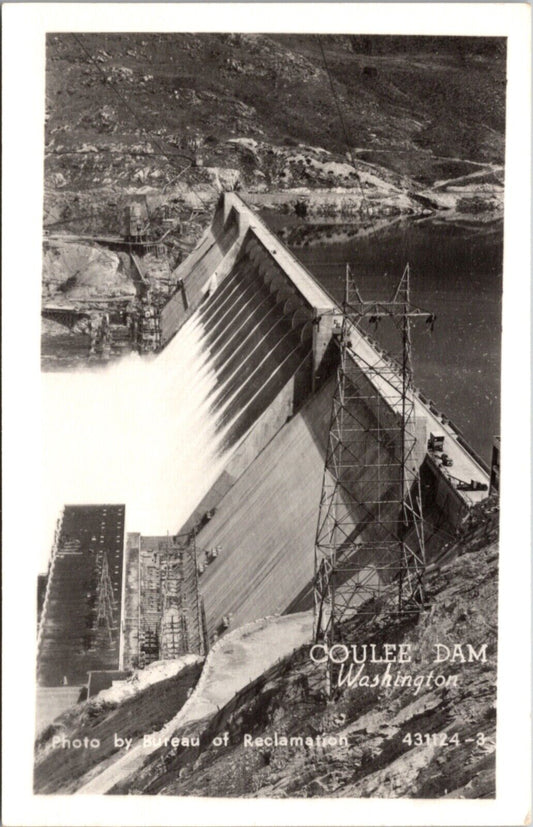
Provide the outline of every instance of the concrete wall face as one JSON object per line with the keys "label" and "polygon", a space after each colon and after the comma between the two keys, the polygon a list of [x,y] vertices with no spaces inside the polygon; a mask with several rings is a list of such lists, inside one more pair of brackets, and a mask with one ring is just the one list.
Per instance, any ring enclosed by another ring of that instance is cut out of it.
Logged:
{"label": "concrete wall face", "polygon": [[275,613],[283,613],[313,577],[314,543],[323,472],[325,447],[330,418],[333,381],[330,381],[285,425],[239,478],[219,503],[214,515],[197,537],[198,544],[205,547],[216,545],[220,549],[217,559],[212,562],[200,579],[200,589],[204,598],[208,631],[211,637],[218,632],[222,617],[231,614],[231,626],[235,627],[252,619]]}
{"label": "concrete wall face", "polygon": [[[232,628],[264,615],[304,610],[313,606],[312,580],[314,573],[314,552],[335,381],[334,375],[302,406],[218,499],[215,514],[198,534],[197,541],[201,546],[218,545],[219,555],[200,577],[200,589],[204,599],[210,640],[220,632],[222,618],[230,615]],[[344,506],[353,525],[350,541],[357,550],[357,564],[367,568],[365,577],[381,566],[380,581],[385,584],[394,576],[398,561],[387,546],[391,539],[384,527],[398,527],[399,471],[393,482],[364,470],[376,460],[377,440],[366,436],[358,445],[358,462],[347,472],[344,482],[362,502],[345,497]],[[435,502],[437,489],[434,476],[426,496],[428,509],[427,536],[429,554],[434,554],[448,540],[450,529],[446,514]],[[351,411],[365,428],[376,423],[376,414],[371,405],[359,402]],[[385,464],[387,455],[392,461],[398,450],[397,442],[389,440],[379,446]],[[376,502],[390,499],[391,487],[396,489],[393,503]],[[376,557],[376,542],[382,540],[382,555]]]}
{"label": "concrete wall face", "polygon": [[122,655],[120,668],[129,667],[138,664],[139,656],[139,627],[140,597],[140,533],[128,533],[126,541],[125,556],[125,580],[123,593],[124,597],[122,629]]}
{"label": "concrete wall face", "polygon": [[182,528],[182,532],[189,532],[202,521],[203,515],[217,508],[221,500],[262,451],[294,414],[295,384],[297,377],[293,376],[269,406],[252,426],[246,435],[232,452],[220,476],[212,487],[196,508]]}
{"label": "concrete wall face", "polygon": [[[232,628],[264,615],[300,611],[313,606],[314,551],[335,380],[332,376],[276,434],[264,449],[218,499],[214,515],[198,534],[197,541],[201,546],[218,545],[219,554],[200,578],[200,589],[204,598],[210,642],[222,631],[221,620],[230,615]],[[377,468],[370,474],[367,468],[375,463],[378,449],[375,439],[369,437],[359,441],[357,461],[345,475],[344,483],[360,501],[344,497],[344,508],[353,526],[349,539],[349,558],[365,571],[360,576],[366,587],[389,583],[399,568],[398,547],[392,534],[399,529],[399,510],[400,482],[398,466],[393,464],[399,448],[396,439],[380,445],[381,461],[386,465],[387,455],[393,469],[386,478],[378,479]],[[425,543],[429,562],[453,535],[454,527],[464,512],[464,503],[450,492],[448,499],[442,497],[442,482],[435,470],[425,466],[422,489]],[[352,410],[365,427],[376,423],[376,413],[370,405],[359,402]],[[407,544],[414,543],[417,537],[413,531],[405,537]],[[363,588],[357,601],[362,602],[366,594]]]}
{"label": "concrete wall face", "polygon": [[439,468],[432,459],[428,456],[426,463],[429,468],[433,477],[434,495],[434,501],[436,505],[442,512],[446,514],[449,526],[454,529],[458,526],[469,507],[468,500],[464,497],[459,496],[458,493],[447,477],[441,473]]}

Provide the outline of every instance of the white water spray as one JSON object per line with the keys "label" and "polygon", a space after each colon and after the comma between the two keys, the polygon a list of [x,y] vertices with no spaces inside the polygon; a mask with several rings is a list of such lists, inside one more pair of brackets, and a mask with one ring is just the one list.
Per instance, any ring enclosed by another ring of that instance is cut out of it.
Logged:
{"label": "white water spray", "polygon": [[224,460],[217,450],[220,440],[207,400],[216,385],[216,376],[209,364],[209,352],[202,347],[202,328],[196,313],[187,322],[164,351],[157,358],[147,359],[132,355],[102,370],[43,374],[43,505],[45,548],[40,568],[47,566],[55,521],[63,504],[126,503],[126,531],[138,531],[147,535],[172,533],[181,526],[221,472]]}

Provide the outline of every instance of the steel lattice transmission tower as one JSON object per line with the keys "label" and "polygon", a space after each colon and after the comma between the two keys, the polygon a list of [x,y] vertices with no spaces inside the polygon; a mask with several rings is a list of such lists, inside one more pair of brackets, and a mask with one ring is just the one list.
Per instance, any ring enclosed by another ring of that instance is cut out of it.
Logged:
{"label": "steel lattice transmission tower", "polygon": [[[315,545],[315,640],[324,639],[331,645],[342,639],[340,627],[343,621],[356,613],[375,614],[379,611],[401,614],[419,610],[424,602],[423,578],[425,566],[425,552],[419,477],[411,357],[411,321],[421,316],[433,328],[435,315],[413,305],[410,299],[410,272],[408,264],[390,301],[364,301],[352,281],[352,273],[347,266],[340,346],[340,359],[334,396]],[[400,350],[396,358],[384,352],[366,331],[369,324],[377,324],[385,319],[390,320],[391,333]],[[397,597],[390,603],[391,583],[397,589]]]}
{"label": "steel lattice transmission tower", "polygon": [[113,639],[113,632],[115,628],[114,617],[114,612],[115,602],[112,584],[109,572],[109,567],[107,555],[104,551],[102,558],[102,566],[97,591],[97,600],[96,627],[99,628],[103,626],[107,631],[109,636],[109,642],[111,643]]}

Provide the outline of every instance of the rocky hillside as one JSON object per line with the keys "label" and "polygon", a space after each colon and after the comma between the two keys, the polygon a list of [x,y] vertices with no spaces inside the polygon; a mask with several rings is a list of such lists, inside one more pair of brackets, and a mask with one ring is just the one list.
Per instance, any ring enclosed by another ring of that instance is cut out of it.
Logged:
{"label": "rocky hillside", "polygon": [[[100,213],[107,228],[121,194],[142,191],[170,191],[194,208],[204,206],[218,189],[237,186],[257,190],[342,187],[357,192],[395,189],[404,193],[422,192],[437,182],[443,184],[462,175],[482,193],[501,186],[505,123],[505,48],[503,40],[476,38],[321,37],[305,36],[150,34],[50,34],[47,46],[46,182],[46,224],[69,223],[80,214],[97,223]],[[357,167],[348,163],[347,146],[323,61],[322,45]],[[199,194],[190,198],[191,187]]]}
{"label": "rocky hillside", "polygon": [[[76,789],[79,778],[112,759],[119,749],[115,740],[115,733],[123,739],[135,740],[145,732],[158,729],[172,716],[176,707],[183,704],[195,685],[201,672],[201,659],[190,654],[179,662],[154,664],[146,670],[76,706],[61,715],[40,734],[36,742],[36,759],[34,777],[34,787],[36,793],[67,792]],[[98,742],[98,748],[79,748],[68,746],[77,740]]]}
{"label": "rocky hillside", "polygon": [[[327,698],[324,667],[311,662],[308,643],[245,686],[221,709],[168,734],[182,742],[169,743],[147,755],[143,768],[133,764],[120,775],[110,793],[263,797],[491,798],[495,794],[498,519],[498,501],[491,499],[473,509],[456,538],[427,576],[428,608],[421,616],[395,623],[382,614],[346,625],[345,638],[357,644],[374,644],[379,652],[384,644],[404,645],[411,654],[411,662],[391,664],[392,686],[383,681],[384,663],[365,663],[366,686],[361,676],[337,690],[331,699]],[[42,737],[37,748],[38,779],[44,789],[67,790],[69,771],[61,768],[62,755],[50,753],[50,744]],[[436,652],[451,656],[435,665]],[[173,713],[184,700],[177,697]],[[62,731],[60,721],[53,732]],[[192,736],[200,740],[192,746]]]}

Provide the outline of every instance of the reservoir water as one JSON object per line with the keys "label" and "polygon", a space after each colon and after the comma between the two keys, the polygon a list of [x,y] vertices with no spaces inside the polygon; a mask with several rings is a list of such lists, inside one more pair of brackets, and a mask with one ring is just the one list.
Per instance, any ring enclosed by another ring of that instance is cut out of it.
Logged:
{"label": "reservoir water", "polygon": [[[458,226],[447,223],[400,221],[376,232],[354,225],[310,224],[299,218],[265,213],[262,217],[339,302],[343,298],[346,262],[350,264],[363,299],[390,299],[406,263],[411,264],[411,302],[437,314],[433,334],[423,322],[413,325],[413,363],[415,384],[445,414],[457,424],[470,444],[489,463],[491,455],[492,436],[499,433],[501,359],[501,316],[503,249],[503,226],[501,221]],[[388,334],[378,326],[371,334],[389,348]]]}

